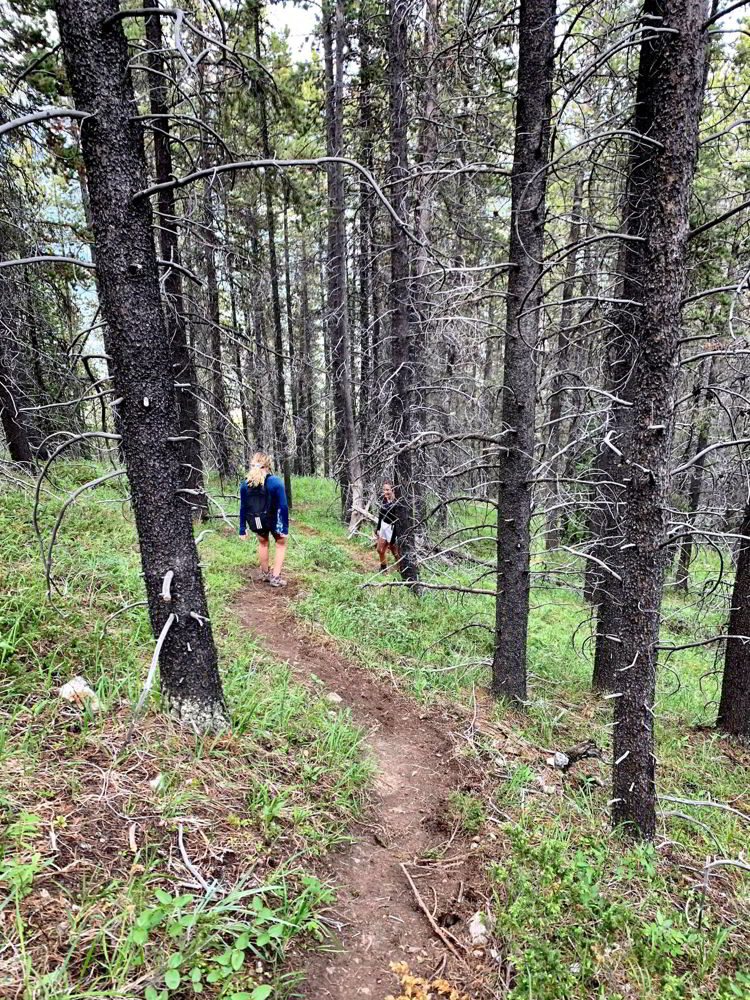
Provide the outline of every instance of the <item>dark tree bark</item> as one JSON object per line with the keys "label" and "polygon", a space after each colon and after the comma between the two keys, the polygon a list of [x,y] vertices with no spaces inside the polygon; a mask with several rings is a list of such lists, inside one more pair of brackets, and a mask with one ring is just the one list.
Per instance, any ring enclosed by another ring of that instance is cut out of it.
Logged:
{"label": "dark tree bark", "polygon": [[[427,430],[427,331],[433,303],[429,276],[432,260],[429,248],[432,236],[435,192],[434,180],[428,175],[438,152],[438,121],[439,76],[442,66],[439,58],[440,42],[440,0],[426,0],[422,58],[424,76],[419,111],[420,124],[417,146],[417,163],[425,173],[417,178],[415,189],[415,222],[419,244],[411,270],[414,276],[410,286],[412,306],[408,346],[411,381],[411,396],[410,401],[412,433],[416,438]],[[415,541],[417,553],[425,546],[426,531],[427,451],[422,447],[413,451],[412,468],[412,507],[415,526]]]}
{"label": "dark tree bark", "polygon": [[[370,258],[373,235],[374,201],[371,189],[365,179],[361,177],[359,188],[359,244],[358,251],[359,297],[360,361],[359,430],[362,453],[366,454],[370,438],[370,410],[372,370],[370,316]],[[358,25],[360,58],[359,100],[359,129],[361,136],[360,160],[372,173],[373,165],[373,126],[371,92],[370,31],[368,26],[366,5],[361,2]]]}
{"label": "dark tree bark", "polygon": [[[40,442],[29,414],[23,410],[31,404],[24,386],[24,372],[28,362],[20,343],[21,309],[19,280],[13,275],[15,268],[0,270],[0,417],[5,435],[11,460],[32,470],[35,462],[34,448]],[[6,259],[11,242],[6,236],[9,231],[4,223],[0,221],[0,259]]]}
{"label": "dark tree bark", "polygon": [[[750,644],[750,554],[750,542],[743,538],[739,551],[727,633],[732,636],[726,643],[723,679],[717,721],[717,725],[721,730],[739,737],[750,738]],[[745,536],[750,536],[750,503],[747,504],[739,532]]]}
{"label": "dark tree bark", "polygon": [[529,604],[529,577],[532,477],[537,380],[535,357],[542,295],[541,280],[545,215],[546,177],[550,125],[555,17],[555,0],[521,0],[519,32],[519,57],[514,158],[511,186],[510,272],[508,282],[502,406],[502,424],[507,430],[508,451],[498,470],[497,573],[496,627],[492,673],[492,694],[524,702],[526,698],[526,659]]}
{"label": "dark tree bark", "polygon": [[619,682],[615,710],[612,819],[640,837],[653,837],[656,824],[655,760],[653,752],[653,713],[657,651],[665,562],[663,549],[666,533],[670,454],[689,217],[689,206],[697,149],[697,134],[704,82],[706,35],[701,26],[706,14],[703,0],[646,0],[643,16],[667,29],[654,40],[642,42],[636,92],[635,132],[645,139],[633,141],[628,184],[629,206],[641,217],[643,242],[633,244],[628,272],[640,281],[640,306],[636,308],[632,406],[629,439],[623,450],[628,468],[623,524],[622,613]]}
{"label": "dark tree bark", "polygon": [[[271,170],[266,170],[263,177],[266,208],[266,220],[268,236],[269,270],[271,285],[271,298],[274,329],[275,378],[276,396],[273,408],[274,434],[279,448],[288,506],[292,507],[291,479],[286,421],[286,395],[284,365],[284,354],[276,241],[276,222],[274,206],[274,183]],[[258,84],[258,102],[263,156],[268,160],[272,155],[270,145],[264,85],[262,79]],[[254,9],[255,44],[256,58],[261,61],[261,36],[260,3]]]}
{"label": "dark tree bark", "polygon": [[[413,430],[414,345],[412,339],[411,271],[408,238],[403,227],[391,218],[391,270],[390,295],[391,327],[391,377],[390,418],[397,451],[394,465],[395,477],[403,502],[404,513],[399,534],[400,570],[404,579],[416,584],[419,578],[415,541],[415,507],[418,503],[421,485],[415,481],[412,442]],[[407,93],[408,25],[409,5],[407,0],[389,0],[389,53],[388,70],[390,133],[389,175],[391,184],[391,200],[399,219],[408,219],[408,114]]]}
{"label": "dark tree bark", "polygon": [[[328,165],[327,323],[331,357],[334,405],[336,452],[335,463],[342,492],[342,517],[348,519],[352,506],[362,503],[362,479],[352,397],[351,349],[347,297],[346,268],[346,201],[342,163]],[[328,156],[343,156],[343,86],[345,27],[343,0],[326,0],[323,9],[323,28],[326,92],[326,141]]]}
{"label": "dark tree bark", "polygon": [[[183,467],[183,484],[188,491],[185,497],[202,519],[209,512],[204,483],[200,436],[199,409],[199,394],[195,367],[188,341],[181,273],[174,267],[168,271],[164,281],[167,331],[172,355],[181,436],[189,438],[180,444]],[[144,19],[148,47],[148,81],[151,113],[157,116],[153,138],[156,182],[163,183],[173,175],[168,95],[163,54],[161,16],[149,16]],[[174,190],[161,190],[157,198],[160,252],[162,260],[180,262]],[[150,6],[159,8],[159,0],[153,0]]]}
{"label": "dark tree bark", "polygon": [[[0,416],[5,434],[11,461],[21,464],[30,469],[34,467],[34,458],[24,415],[20,410],[22,400],[13,371],[12,355],[13,345],[6,332],[0,332]],[[0,281],[0,293],[6,302],[7,285],[6,281]]]}
{"label": "dark tree bark", "polygon": [[[103,316],[109,328],[115,390],[121,401],[123,444],[138,535],[151,623],[155,635],[161,634],[172,611],[176,617],[163,642],[160,658],[162,696],[173,715],[200,730],[223,727],[228,722],[189,508],[184,501],[179,450],[171,440],[179,433],[171,353],[161,305],[150,205],[143,199],[134,200],[135,193],[146,186],[146,163],[141,130],[132,117],[134,98],[125,38],[120,21],[106,23],[120,9],[117,0],[58,0],[57,13],[67,73],[76,107],[91,114],[82,127],[82,149],[87,171],[97,252],[97,267]],[[162,585],[167,572],[174,572],[169,603],[162,598]]]}

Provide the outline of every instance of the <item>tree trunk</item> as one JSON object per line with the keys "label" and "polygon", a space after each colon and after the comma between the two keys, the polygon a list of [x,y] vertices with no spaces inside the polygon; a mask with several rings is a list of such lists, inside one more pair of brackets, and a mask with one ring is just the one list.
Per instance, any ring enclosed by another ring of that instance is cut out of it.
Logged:
{"label": "tree trunk", "polygon": [[[412,309],[410,338],[408,342],[411,377],[411,420],[413,437],[421,435],[427,430],[427,329],[432,310],[432,299],[429,274],[433,259],[429,250],[434,210],[434,181],[428,176],[418,176],[416,184],[416,229],[419,246],[413,268],[414,278],[410,288]],[[423,54],[424,79],[419,116],[421,120],[417,146],[417,162],[428,175],[434,164],[438,149],[438,83],[441,65],[438,55],[440,44],[439,26],[440,0],[426,0]],[[426,521],[427,453],[423,445],[413,452],[412,467],[412,503],[415,526],[415,541],[417,553],[424,547],[427,528]]]}
{"label": "tree trunk", "polygon": [[[297,367],[295,363],[295,345],[291,285],[290,251],[288,227],[289,185],[284,186],[284,203],[283,226],[285,274],[285,294],[289,367],[289,378],[292,413],[292,425],[296,431],[298,420],[298,412],[299,404],[297,388]],[[295,474],[300,475],[300,450],[295,436],[295,450],[293,466]]]}
{"label": "tree trunk", "polygon": [[[11,360],[12,343],[5,333],[0,339],[0,416],[5,434],[11,460],[32,469],[34,465],[34,458],[24,417],[19,408],[19,401],[22,397],[18,390]],[[0,282],[0,295],[3,301],[0,315],[5,314],[8,301],[7,291],[8,283],[4,278]]]}
{"label": "tree trunk", "polygon": [[[35,462],[34,452],[41,442],[41,437],[29,412],[23,410],[33,404],[26,391],[29,362],[20,337],[22,313],[20,279],[14,274],[16,268],[0,269],[0,367],[0,417],[5,435],[11,460],[33,470]],[[9,228],[0,220],[0,259],[6,259],[13,244]]]}
{"label": "tree trunk", "polygon": [[[127,471],[140,547],[151,624],[155,635],[163,634],[171,613],[176,616],[163,641],[160,657],[162,695],[173,716],[203,731],[222,727],[228,723],[190,513],[183,499],[180,452],[173,439],[179,437],[172,360],[161,304],[150,204],[144,199],[133,200],[135,193],[146,186],[146,162],[140,125],[132,120],[134,98],[125,38],[120,21],[105,23],[119,11],[118,0],[58,0],[57,11],[67,74],[77,108],[91,114],[82,127],[82,148],[89,184],[103,316],[108,325],[115,392],[119,396]],[[170,601],[162,599],[163,581],[170,570],[173,574]]]}
{"label": "tree trunk", "polygon": [[511,186],[510,272],[508,282],[502,406],[502,423],[507,432],[508,452],[498,469],[497,574],[496,625],[492,674],[493,695],[526,701],[526,658],[529,603],[529,579],[531,511],[531,484],[534,453],[534,429],[537,386],[535,356],[542,299],[541,281],[545,216],[546,170],[549,142],[555,20],[555,0],[521,0],[519,32],[519,57],[514,158]]}
{"label": "tree trunk", "polygon": [[234,365],[242,427],[243,445],[243,467],[248,470],[250,464],[249,421],[240,340],[248,342],[248,338],[244,334],[240,336],[238,319],[237,300],[233,275],[233,259],[227,269],[233,332]]}
{"label": "tree trunk", "polygon": [[[390,417],[396,450],[394,465],[396,483],[404,503],[404,515],[399,538],[401,576],[415,585],[419,576],[415,547],[415,500],[419,499],[421,484],[415,483],[413,453],[413,393],[414,377],[411,320],[411,282],[408,238],[402,225],[391,218],[391,271],[390,294],[391,328],[391,378]],[[390,160],[389,167],[391,201],[398,216],[405,221],[408,217],[408,115],[407,92],[408,24],[409,7],[406,0],[389,0],[389,61],[388,66],[390,133]]]}
{"label": "tree trunk", "polygon": [[655,758],[653,752],[653,713],[657,651],[665,561],[664,552],[669,486],[669,464],[676,381],[691,189],[696,160],[698,123],[703,93],[706,35],[701,26],[706,14],[703,0],[647,0],[643,16],[667,29],[654,40],[642,42],[636,92],[635,132],[645,139],[633,141],[628,184],[629,207],[641,217],[643,241],[631,246],[628,273],[639,281],[641,306],[636,308],[633,396],[629,440],[623,449],[628,468],[623,526],[622,613],[619,697],[615,698],[614,760],[612,817],[615,824],[625,823],[636,836],[653,837],[656,824]]}
{"label": "tree trunk", "polygon": [[[562,293],[562,303],[554,367],[557,373],[551,380],[551,397],[549,413],[548,466],[550,477],[556,479],[560,462],[558,454],[562,438],[563,407],[564,397],[563,386],[566,380],[570,342],[570,332],[573,327],[573,299],[575,294],[577,255],[575,251],[568,254]],[[552,484],[550,501],[553,509],[548,513],[545,544],[548,551],[557,548],[561,542],[561,512],[558,507],[560,499],[557,482]],[[580,173],[576,178],[573,199],[573,205],[568,238],[568,248],[575,247],[580,242],[581,231],[582,179]]]}
{"label": "tree trunk", "polygon": [[[176,386],[180,435],[189,439],[180,443],[184,487],[191,492],[185,494],[186,500],[202,518],[208,513],[208,504],[204,483],[200,436],[199,409],[199,393],[194,362],[188,344],[181,274],[175,267],[168,271],[163,284],[165,297],[167,333],[173,360],[173,369]],[[173,174],[167,85],[163,55],[161,16],[147,16],[144,21],[148,45],[148,82],[151,113],[157,116],[153,138],[156,182],[165,183]],[[163,260],[180,263],[174,190],[160,190],[157,201],[160,251]],[[158,0],[149,5],[158,9]]]}
{"label": "tree trunk", "polygon": [[304,242],[302,246],[301,270],[300,317],[302,337],[302,357],[300,361],[300,390],[299,397],[301,409],[297,434],[298,441],[302,440],[302,450],[304,457],[304,475],[316,475],[316,414],[314,405],[313,384],[315,376],[312,361],[312,323],[309,304],[308,275],[309,263]]}
{"label": "tree trunk", "polygon": [[263,262],[256,216],[251,210],[249,222],[253,268],[254,272],[258,276],[256,290],[253,300],[253,332],[254,336],[253,383],[253,425],[254,443],[252,451],[265,450],[265,422],[263,418],[263,386],[268,379],[265,321],[263,307],[263,294],[260,276],[263,272]]}
{"label": "tree trunk", "polygon": [[[359,428],[362,453],[366,454],[370,438],[370,410],[372,370],[371,359],[370,302],[370,258],[373,235],[372,228],[374,213],[373,192],[363,176],[359,186],[359,246],[358,251],[359,291],[360,363]],[[362,139],[360,157],[362,164],[373,172],[373,131],[371,89],[370,38],[366,6],[363,2],[360,6],[359,17],[360,77],[359,84],[359,128]]]}
{"label": "tree trunk", "polygon": [[[740,546],[727,633],[733,638],[727,639],[720,701],[716,726],[722,730],[738,737],[750,738],[750,628],[750,543],[745,537]],[[743,536],[750,536],[750,503],[746,506],[740,532]]]}
{"label": "tree trunk", "polygon": [[[362,479],[352,400],[352,378],[346,280],[346,205],[342,163],[328,165],[328,234],[327,277],[328,293],[327,312],[334,402],[336,453],[335,463],[342,492],[342,516],[348,520],[353,505],[362,506]],[[326,100],[326,128],[327,150],[329,156],[343,156],[343,93],[344,31],[345,26],[343,0],[326,0],[323,9],[323,29],[325,60]]]}

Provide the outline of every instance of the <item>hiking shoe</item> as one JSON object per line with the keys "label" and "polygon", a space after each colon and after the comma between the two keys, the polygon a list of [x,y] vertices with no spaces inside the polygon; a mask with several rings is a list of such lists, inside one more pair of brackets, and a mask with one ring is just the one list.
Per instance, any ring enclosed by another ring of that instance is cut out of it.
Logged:
{"label": "hiking shoe", "polygon": [[271,574],[269,582],[271,587],[277,588],[280,587],[287,587],[287,580],[282,578],[281,576],[275,576]]}
{"label": "hiking shoe", "polygon": [[257,578],[257,582],[270,582],[272,575],[270,570],[265,571],[261,570]]}

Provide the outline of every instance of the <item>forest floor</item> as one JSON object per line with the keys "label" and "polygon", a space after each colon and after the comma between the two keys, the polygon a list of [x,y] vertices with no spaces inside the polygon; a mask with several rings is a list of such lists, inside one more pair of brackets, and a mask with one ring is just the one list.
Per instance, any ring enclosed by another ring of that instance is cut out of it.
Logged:
{"label": "forest floor", "polygon": [[293,609],[299,586],[293,579],[286,591],[276,591],[253,581],[241,594],[236,608],[240,619],[252,634],[260,636],[274,655],[290,663],[295,676],[308,687],[325,691],[333,710],[347,710],[366,734],[362,748],[374,765],[371,797],[365,814],[352,831],[356,839],[352,847],[336,851],[326,864],[326,879],[341,888],[332,916],[337,932],[330,951],[316,952],[304,962],[304,996],[321,1000],[382,996],[393,983],[391,964],[412,970],[414,976],[445,987],[460,980],[462,989],[485,992],[490,964],[493,983],[503,963],[502,955],[482,945],[473,948],[468,928],[477,912],[492,920],[492,893],[484,871],[487,862],[479,835],[472,837],[453,816],[449,796],[481,787],[475,763],[459,758],[451,729],[466,720],[446,711],[422,706],[399,691],[394,680],[376,677],[365,668],[340,654],[331,639],[323,639],[298,619]]}
{"label": "forest floor", "polygon": [[[523,714],[492,703],[487,693],[493,603],[487,597],[431,591],[419,599],[378,574],[368,530],[351,540],[339,519],[331,483],[296,480],[287,590],[276,591],[252,581],[254,556],[219,518],[200,548],[233,729],[218,737],[196,740],[161,714],[156,692],[128,747],[124,743],[154,644],[143,607],[135,533],[122,492],[110,485],[81,497],[67,513],[52,562],[53,602],[46,599],[28,488],[0,492],[0,888],[0,996],[37,1000],[182,1000],[199,994],[224,1000],[420,996],[419,978],[433,982],[432,996],[458,996],[540,1000],[750,999],[750,878],[737,868],[703,869],[707,858],[738,858],[747,851],[750,807],[750,750],[712,729],[712,654],[704,648],[675,653],[659,684],[658,785],[662,797],[658,837],[653,844],[634,844],[609,831],[610,703],[590,692],[589,607],[569,585],[572,566],[536,555],[530,642],[531,703]],[[718,620],[683,596],[667,593],[665,642],[713,634]],[[100,473],[91,463],[69,462],[45,488],[38,519],[48,538],[66,492]],[[476,582],[482,564],[433,561],[424,570],[431,582]],[[84,676],[101,702],[98,712],[62,701],[59,687],[76,674]],[[562,774],[546,758],[590,738],[601,752]],[[468,923],[481,911],[493,927],[483,947],[472,947]],[[693,570],[697,591],[713,570],[699,560]],[[475,560],[492,558],[489,541],[470,544]],[[475,535],[481,509],[460,514]],[[225,496],[227,513],[236,513],[236,498]]]}

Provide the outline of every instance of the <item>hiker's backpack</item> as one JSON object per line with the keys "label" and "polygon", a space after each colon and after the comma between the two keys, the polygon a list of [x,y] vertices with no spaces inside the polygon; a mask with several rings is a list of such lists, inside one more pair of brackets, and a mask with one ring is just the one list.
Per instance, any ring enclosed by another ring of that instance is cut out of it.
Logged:
{"label": "hiker's backpack", "polygon": [[255,533],[264,533],[270,530],[270,509],[271,503],[270,496],[267,486],[268,475],[261,486],[247,484],[247,492],[246,511],[248,527]]}

